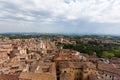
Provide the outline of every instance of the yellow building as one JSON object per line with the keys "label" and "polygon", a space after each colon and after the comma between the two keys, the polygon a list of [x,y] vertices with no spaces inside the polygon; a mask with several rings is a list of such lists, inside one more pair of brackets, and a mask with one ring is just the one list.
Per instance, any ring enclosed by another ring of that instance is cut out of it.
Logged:
{"label": "yellow building", "polygon": [[83,66],[82,79],[83,80],[88,80],[89,76],[89,75],[94,74],[98,74],[98,71],[96,70],[96,66],[90,62],[84,62]]}
{"label": "yellow building", "polygon": [[60,80],[73,80],[71,74],[69,73],[62,73],[60,76]]}
{"label": "yellow building", "polygon": [[71,80],[88,80],[89,75],[91,74],[95,74],[99,73],[96,71],[96,67],[90,62],[77,62],[63,61],[65,62],[61,62],[60,65],[60,70],[61,74],[65,73],[69,73],[71,76]]}
{"label": "yellow building", "polygon": [[56,57],[55,56],[54,62],[56,63],[56,67],[57,71],[58,71],[60,67],[60,63],[66,61],[80,61],[80,58],[79,57],[75,55],[66,54],[62,55],[64,54],[60,55]]}

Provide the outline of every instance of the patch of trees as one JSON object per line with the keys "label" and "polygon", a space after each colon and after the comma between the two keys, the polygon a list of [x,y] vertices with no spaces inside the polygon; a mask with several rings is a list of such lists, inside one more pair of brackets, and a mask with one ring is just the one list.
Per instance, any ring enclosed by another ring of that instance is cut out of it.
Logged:
{"label": "patch of trees", "polygon": [[72,49],[78,51],[82,53],[85,53],[90,55],[94,52],[96,52],[98,57],[109,58],[115,57],[119,57],[120,59],[120,46],[119,45],[111,44],[105,44],[94,42],[90,43],[92,42],[88,43],[83,43],[79,41],[77,41],[76,44],[69,44],[57,43],[58,48],[59,47],[63,47],[63,49]]}

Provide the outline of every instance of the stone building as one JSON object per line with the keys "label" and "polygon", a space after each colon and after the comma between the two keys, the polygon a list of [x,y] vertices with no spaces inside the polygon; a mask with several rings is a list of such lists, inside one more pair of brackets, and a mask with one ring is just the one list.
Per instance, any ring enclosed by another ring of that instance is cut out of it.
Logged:
{"label": "stone building", "polygon": [[22,72],[19,77],[19,80],[56,80],[56,72],[55,63],[48,63],[40,62],[38,63],[37,63],[30,68],[33,69],[29,71],[31,72]]}
{"label": "stone building", "polygon": [[89,75],[92,74],[98,74],[97,70],[96,69],[95,65],[90,62],[76,62],[72,61],[74,62],[70,61],[72,62],[68,61],[63,61],[65,62],[61,62],[60,65],[60,74],[67,73],[69,73],[71,76],[71,80],[88,80]]}

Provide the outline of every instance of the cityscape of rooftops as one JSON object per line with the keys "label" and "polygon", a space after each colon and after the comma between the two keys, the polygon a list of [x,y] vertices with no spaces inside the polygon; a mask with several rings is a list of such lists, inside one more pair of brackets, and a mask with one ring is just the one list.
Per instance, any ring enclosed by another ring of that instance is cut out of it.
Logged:
{"label": "cityscape of rooftops", "polygon": [[120,0],[0,0],[0,80],[120,80],[120,14]]}

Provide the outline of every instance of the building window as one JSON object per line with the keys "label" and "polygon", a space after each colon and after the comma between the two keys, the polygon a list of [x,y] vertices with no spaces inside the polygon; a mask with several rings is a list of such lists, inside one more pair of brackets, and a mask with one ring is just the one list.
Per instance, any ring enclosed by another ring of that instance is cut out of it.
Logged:
{"label": "building window", "polygon": [[112,77],[111,75],[110,78]]}
{"label": "building window", "polygon": [[104,75],[107,76],[107,75],[108,74]]}
{"label": "building window", "polygon": [[66,71],[63,72],[66,73]]}

